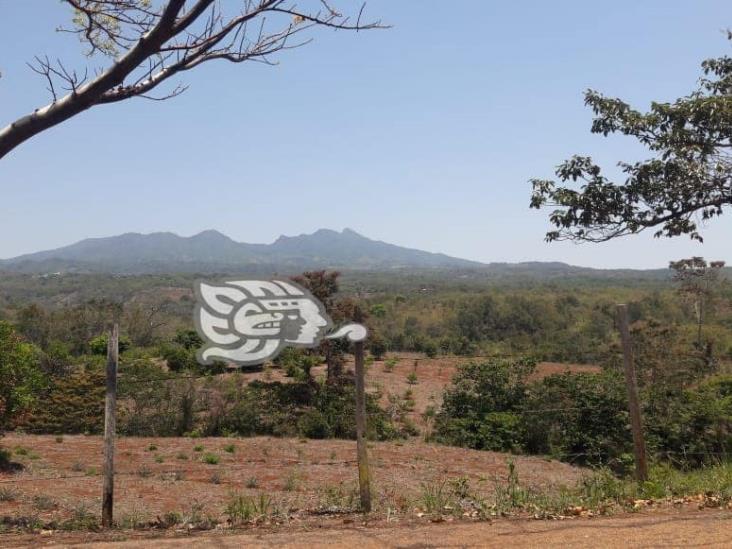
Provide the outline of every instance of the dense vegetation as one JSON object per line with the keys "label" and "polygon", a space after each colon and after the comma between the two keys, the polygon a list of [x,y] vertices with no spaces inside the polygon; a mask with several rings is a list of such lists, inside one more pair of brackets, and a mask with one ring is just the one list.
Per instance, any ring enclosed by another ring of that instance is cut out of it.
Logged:
{"label": "dense vegetation", "polygon": [[[557,374],[532,383],[527,380],[535,365],[530,361],[491,360],[465,364],[456,376],[453,385],[446,390],[443,405],[436,418],[435,438],[444,443],[479,449],[549,455],[576,463],[611,466],[623,472],[632,461],[632,439],[630,435],[624,379],[617,371],[609,369],[603,373]],[[716,375],[686,387],[645,385],[641,387],[648,449],[653,457],[684,467],[713,463],[727,458],[732,451],[732,375]]]}
{"label": "dense vegetation", "polygon": [[[681,466],[694,466],[727,456],[732,446],[732,381],[728,375],[732,358],[732,291],[721,277],[699,295],[664,280],[604,282],[594,280],[523,284],[427,284],[419,278],[410,287],[405,278],[395,279],[394,290],[383,286],[385,277],[371,283],[317,272],[298,279],[326,302],[337,323],[361,314],[371,328],[370,351],[377,358],[396,351],[417,351],[429,356],[448,355],[466,356],[465,364],[445,393],[443,406],[434,412],[433,438],[445,443],[483,449],[552,455],[573,462],[611,465],[622,471],[629,462],[630,439],[614,316],[616,302],[628,302],[649,447],[653,456]],[[85,286],[83,275],[51,277],[12,277],[0,283],[0,343],[10,349],[0,360],[1,367],[19,377],[10,396],[6,424],[29,432],[100,433],[102,428],[103,368],[107,326],[114,320],[122,327],[119,432],[130,435],[261,435],[353,438],[353,380],[342,368],[348,345],[324,346],[314,351],[287,351],[273,364],[266,364],[258,382],[246,383],[222,364],[203,368],[194,357],[201,340],[191,328],[192,299],[186,276],[101,278],[99,285]],[[401,415],[379,408],[379,395],[369,396],[369,434],[374,440],[416,435],[415,427]],[[601,364],[603,374],[567,374],[529,381],[535,360]],[[309,371],[324,360],[328,366],[326,379],[315,379]],[[290,378],[288,383],[272,381],[269,372],[278,367]],[[704,299],[704,316],[698,315],[700,298]],[[112,287],[107,300],[98,296]]]}

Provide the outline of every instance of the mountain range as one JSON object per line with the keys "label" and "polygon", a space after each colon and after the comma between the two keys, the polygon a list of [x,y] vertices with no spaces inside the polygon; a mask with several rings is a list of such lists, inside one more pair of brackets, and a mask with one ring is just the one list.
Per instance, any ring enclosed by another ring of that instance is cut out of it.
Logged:
{"label": "mountain range", "polygon": [[[399,274],[428,274],[460,280],[472,279],[551,280],[572,278],[654,280],[669,278],[669,269],[636,270],[626,269],[597,269],[574,266],[559,262],[485,263],[400,246],[368,238],[349,228],[340,231],[320,229],[311,234],[281,236],[271,244],[257,244],[238,242],[215,230],[208,230],[187,238],[168,232],[157,232],[148,234],[130,233],[109,237],[86,239],[65,247],[23,255],[0,261],[0,271],[11,273],[46,274],[55,273],[107,273],[125,275],[173,273],[231,273],[269,276],[273,274],[293,274],[311,269],[334,269],[358,272],[391,272]],[[725,268],[726,275],[732,277],[732,270]]]}
{"label": "mountain range", "polygon": [[148,234],[130,233],[104,238],[90,238],[62,248],[28,254],[0,261],[0,270],[35,273],[44,272],[106,272],[132,274],[170,272],[251,272],[294,271],[311,268],[330,268],[356,270],[432,269],[480,269],[486,264],[399,246],[367,238],[350,229],[339,231],[320,229],[311,234],[295,236],[281,236],[272,244],[256,244],[237,242],[216,230],[208,230],[190,237],[182,237],[170,232],[159,232]]}

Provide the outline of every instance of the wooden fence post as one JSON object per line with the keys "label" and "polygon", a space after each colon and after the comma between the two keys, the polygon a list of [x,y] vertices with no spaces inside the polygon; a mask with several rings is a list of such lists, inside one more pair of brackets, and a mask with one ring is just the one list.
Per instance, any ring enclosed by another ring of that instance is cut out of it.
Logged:
{"label": "wooden fence post", "polygon": [[623,359],[629,409],[634,446],[635,468],[635,475],[638,482],[647,480],[647,473],[646,450],[643,432],[642,416],[638,398],[637,381],[633,359],[633,354],[630,336],[627,306],[623,304],[617,304],[617,318],[623,350]]}
{"label": "wooden fence post", "polygon": [[114,324],[108,336],[106,379],[104,445],[103,480],[102,509],[102,526],[110,529],[113,525],[114,462],[114,450],[116,426],[116,406],[117,374],[119,350],[119,330],[118,325]]}
{"label": "wooden fence post", "polygon": [[357,455],[359,479],[360,500],[361,510],[365,512],[371,512],[370,478],[366,434],[365,378],[364,365],[364,341],[356,341],[354,344],[355,366],[356,401],[356,421]]}

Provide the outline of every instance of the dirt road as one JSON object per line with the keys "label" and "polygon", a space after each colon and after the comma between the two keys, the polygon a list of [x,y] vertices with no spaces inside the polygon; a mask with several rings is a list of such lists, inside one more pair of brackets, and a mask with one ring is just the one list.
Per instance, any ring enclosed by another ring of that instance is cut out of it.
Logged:
{"label": "dirt road", "polygon": [[[363,549],[387,547],[412,549],[438,547],[501,547],[534,548],[561,547],[565,549],[595,547],[732,547],[732,512],[712,510],[699,511],[686,509],[644,514],[628,514],[614,517],[557,521],[541,521],[522,519],[503,519],[490,523],[447,523],[367,527],[357,526],[293,532],[255,532],[239,534],[211,533],[174,538],[142,539],[102,543],[98,542],[85,546],[101,549],[159,548],[185,547],[190,548],[214,547],[223,549],[245,547],[343,547]],[[57,547],[69,546],[80,539],[72,537],[65,541],[57,538]]]}

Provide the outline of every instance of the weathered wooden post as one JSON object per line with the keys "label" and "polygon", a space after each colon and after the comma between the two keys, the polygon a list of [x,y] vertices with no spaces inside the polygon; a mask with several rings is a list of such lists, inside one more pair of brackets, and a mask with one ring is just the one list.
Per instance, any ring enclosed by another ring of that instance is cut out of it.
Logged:
{"label": "weathered wooden post", "polygon": [[642,418],[637,391],[637,380],[634,365],[632,348],[629,330],[628,312],[626,304],[617,304],[617,318],[623,350],[623,358],[629,410],[634,444],[635,472],[636,479],[640,482],[647,480],[647,473],[646,450],[643,432]]}
{"label": "weathered wooden post", "polygon": [[116,426],[116,403],[117,375],[119,351],[119,330],[118,325],[114,324],[108,336],[106,380],[104,447],[103,480],[102,509],[102,526],[110,529],[113,525],[114,462],[114,450]]}
{"label": "weathered wooden post", "polygon": [[[371,512],[370,475],[366,434],[366,409],[365,386],[364,339],[354,342],[355,374],[356,404],[356,421],[357,455],[359,479],[360,505],[363,512]],[[362,321],[360,310],[356,314],[356,321]]]}

